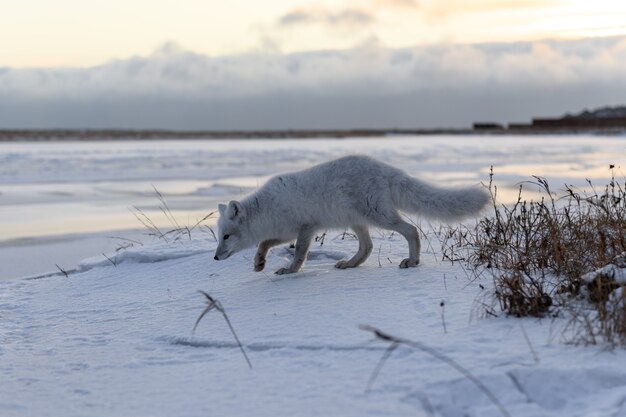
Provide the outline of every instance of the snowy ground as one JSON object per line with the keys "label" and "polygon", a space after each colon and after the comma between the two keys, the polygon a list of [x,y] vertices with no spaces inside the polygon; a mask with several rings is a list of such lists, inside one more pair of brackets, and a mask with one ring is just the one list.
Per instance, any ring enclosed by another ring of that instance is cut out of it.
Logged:
{"label": "snowy ground", "polygon": [[[101,256],[84,262],[79,273],[33,280],[13,280],[0,282],[1,331],[0,372],[3,381],[0,416],[209,416],[315,416],[330,415],[353,416],[499,416],[498,408],[469,381],[451,368],[421,352],[400,347],[390,358],[370,392],[365,394],[366,383],[386,346],[356,326],[368,323],[395,335],[428,344],[470,370],[496,395],[512,416],[625,416],[626,412],[626,352],[564,345],[559,333],[559,322],[500,318],[480,319],[478,304],[490,287],[490,282],[470,282],[459,267],[438,261],[433,253],[425,253],[420,268],[401,271],[397,266],[407,248],[400,238],[375,238],[376,251],[364,266],[351,270],[334,270],[335,260],[352,255],[356,241],[327,238],[323,246],[316,246],[303,272],[290,276],[273,276],[272,271],[288,263],[289,250],[277,247],[268,258],[267,273],[252,273],[252,252],[245,252],[225,261],[215,263],[210,255],[216,244],[201,236],[190,242],[167,244],[162,242],[119,253],[115,267]],[[255,368],[249,370],[222,317],[215,310],[206,315],[193,336],[191,330],[204,305],[204,297],[196,291],[205,290],[222,302]],[[442,323],[440,302],[445,301],[446,334]],[[522,325],[528,333],[537,361],[523,336]]]}
{"label": "snowy ground", "polygon": [[[609,177],[608,163],[622,166],[626,158],[622,137],[566,136],[437,136],[336,139],[288,140],[160,141],[28,143],[0,143],[0,279],[36,275],[56,269],[55,263],[69,269],[86,256],[111,250],[120,241],[108,239],[110,235],[134,238],[138,222],[128,211],[129,207],[138,206],[162,226],[165,220],[159,213],[153,185],[163,193],[179,221],[192,224],[222,201],[241,196],[260,184],[270,175],[293,170],[355,152],[367,154],[396,165],[421,178],[445,185],[475,184],[487,180],[490,166],[494,166],[500,201],[511,201],[517,197],[517,184],[533,175],[547,176],[554,187],[561,188],[564,182],[584,187],[587,177],[601,184]],[[26,253],[37,253],[36,261],[24,262],[24,257],[16,252],[15,247]]]}
{"label": "snowy ground", "polygon": [[[322,245],[316,244],[302,273],[277,277],[272,272],[289,262],[290,250],[280,246],[269,254],[265,273],[252,273],[252,250],[218,263],[211,258],[215,243],[209,233],[197,232],[190,241],[167,242],[142,238],[142,244],[114,253],[109,249],[79,244],[93,256],[77,265],[62,265],[73,272],[67,277],[58,273],[35,279],[0,280],[0,416],[327,416],[499,416],[501,411],[476,387],[454,369],[424,353],[400,346],[391,356],[369,393],[365,392],[370,374],[388,346],[357,327],[367,323],[395,335],[425,343],[473,372],[496,396],[512,416],[626,416],[626,352],[565,344],[560,320],[482,318],[480,304],[490,293],[491,281],[471,282],[460,266],[441,261],[436,237],[423,246],[422,264],[414,270],[400,270],[397,266],[408,248],[400,238],[374,232],[374,253],[360,269],[336,270],[333,263],[354,253],[358,243],[331,231]],[[42,211],[36,218],[70,225],[73,219],[97,219],[100,212],[110,213],[110,227],[132,205],[151,204],[150,182],[168,189],[176,214],[210,211],[216,201],[236,197],[269,174],[308,165],[355,150],[384,159],[432,181],[458,184],[484,181],[490,164],[495,164],[502,189],[514,190],[516,182],[530,174],[547,175],[557,184],[567,181],[582,185],[586,178],[606,178],[608,163],[623,164],[623,138],[497,138],[442,138],[440,143],[422,139],[392,139],[388,144],[370,140],[285,142],[277,141],[142,144],[123,144],[115,152],[100,144],[0,145],[0,222],[9,237],[0,246],[0,258],[9,261],[19,253],[26,262],[45,256],[36,230],[21,213]],[[213,310],[200,323],[194,336],[191,331],[206,302],[198,290],[207,291],[222,302],[255,368],[249,370],[221,315]],[[59,241],[56,256],[73,251],[84,235],[66,247]],[[104,231],[107,222],[97,221],[87,232]],[[2,261],[2,276],[16,269]],[[69,204],[71,216],[66,214],[56,204]],[[71,195],[53,194],[56,185]]]}

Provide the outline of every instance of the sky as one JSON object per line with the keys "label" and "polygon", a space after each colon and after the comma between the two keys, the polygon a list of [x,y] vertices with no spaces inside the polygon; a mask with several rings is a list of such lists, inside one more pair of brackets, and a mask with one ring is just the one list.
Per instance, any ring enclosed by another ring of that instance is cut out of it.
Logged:
{"label": "sky", "polygon": [[626,83],[621,76],[626,68],[626,2],[613,0],[448,0],[355,0],[333,1],[287,0],[258,1],[162,0],[89,0],[23,0],[3,4],[0,16],[0,128],[35,127],[112,127],[197,129],[265,129],[383,127],[465,127],[475,120],[522,121],[536,115],[558,115],[596,106],[626,104]]}

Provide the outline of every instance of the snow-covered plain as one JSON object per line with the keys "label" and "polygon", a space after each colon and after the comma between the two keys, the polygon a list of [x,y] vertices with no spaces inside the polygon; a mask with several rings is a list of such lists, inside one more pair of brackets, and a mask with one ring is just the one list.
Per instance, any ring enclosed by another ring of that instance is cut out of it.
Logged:
{"label": "snow-covered plain", "polygon": [[[366,264],[353,270],[336,270],[333,264],[356,251],[357,242],[335,230],[328,233],[322,245],[317,241],[302,273],[276,277],[272,272],[288,263],[292,252],[284,246],[271,250],[264,273],[252,272],[253,251],[245,251],[225,261],[212,261],[215,243],[209,233],[199,230],[177,242],[150,239],[105,257],[96,252],[72,269],[68,277],[58,273],[35,279],[0,280],[0,416],[365,416],[499,416],[502,412],[473,383],[446,364],[419,351],[401,346],[391,355],[369,392],[365,391],[372,371],[388,345],[357,327],[367,323],[391,334],[429,345],[468,369],[490,389],[512,416],[626,416],[626,351],[568,345],[562,333],[562,319],[484,318],[481,302],[490,302],[491,280],[471,281],[460,265],[441,261],[440,246],[428,223],[421,223],[431,242],[423,245],[422,263],[417,269],[401,270],[396,266],[407,253],[406,241],[387,233],[373,232],[375,249]],[[356,150],[385,160],[434,182],[456,184],[484,182],[490,165],[495,165],[502,190],[514,190],[516,182],[531,174],[548,176],[555,185],[566,181],[582,186],[586,178],[608,178],[608,164],[624,164],[623,138],[521,138],[393,138],[386,140],[209,142],[145,144],[124,142],[115,148],[94,144],[25,144],[0,147],[0,199],[4,223],[19,222],[18,209],[54,206],[49,194],[28,193],[28,185],[41,187],[53,184],[70,187],[74,195],[112,212],[119,206],[140,205],[150,199],[150,184],[169,186],[176,214],[213,209],[215,202],[240,195],[271,174],[305,166]],[[252,363],[249,369],[222,316],[216,311],[209,312],[192,335],[193,324],[206,305],[201,289],[221,301]],[[108,190],[131,190],[124,196],[116,192],[84,194],[76,191],[80,185],[108,183],[118,185]],[[187,183],[177,195],[172,181],[211,181],[192,187]],[[39,252],[28,245],[25,252],[35,259]],[[76,208],[77,217],[89,217]],[[88,231],[105,230],[101,224]]]}
{"label": "snow-covered plain", "polygon": [[[134,206],[141,208],[159,225],[167,223],[159,210],[153,185],[163,193],[179,221],[192,224],[222,201],[240,197],[262,183],[269,175],[298,169],[354,152],[372,155],[424,179],[449,185],[475,184],[488,180],[489,167],[493,164],[501,202],[512,201],[517,198],[517,184],[533,175],[547,176],[555,188],[566,182],[576,186],[585,186],[587,177],[601,184],[609,176],[608,163],[619,164],[624,160],[623,137],[555,136],[544,136],[437,136],[303,140],[115,141],[40,143],[0,143],[0,279],[36,275],[56,269],[55,263],[68,270],[85,256],[112,250],[119,242],[109,236],[135,238],[136,234],[127,231],[141,226],[127,209]],[[37,252],[36,260],[23,257],[24,251]]]}

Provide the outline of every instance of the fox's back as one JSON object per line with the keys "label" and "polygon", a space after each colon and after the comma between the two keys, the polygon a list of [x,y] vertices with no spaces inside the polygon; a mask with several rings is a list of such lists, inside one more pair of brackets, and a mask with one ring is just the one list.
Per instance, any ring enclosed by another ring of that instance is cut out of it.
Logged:
{"label": "fox's back", "polygon": [[330,191],[340,190],[345,192],[344,187],[348,187],[351,191],[361,185],[367,185],[374,180],[388,177],[390,172],[396,169],[366,156],[356,155],[351,155],[331,161],[300,171],[289,174],[294,176],[298,182],[308,187],[319,189],[327,189]]}
{"label": "fox's back", "polygon": [[292,217],[300,222],[311,222],[332,227],[355,221],[355,217],[364,211],[369,204],[374,205],[383,200],[390,201],[390,179],[397,170],[387,165],[364,156],[355,155],[345,157],[318,165],[304,170],[276,176],[270,179],[258,192],[269,198],[277,214],[286,218]]}
{"label": "fox's back", "polygon": [[317,165],[304,170],[276,176],[270,180],[278,188],[284,188],[284,192],[293,192],[307,200],[312,199],[324,199],[328,198],[335,200],[347,195],[362,195],[368,190],[380,183],[388,183],[389,171],[396,169],[365,156],[353,155]]}

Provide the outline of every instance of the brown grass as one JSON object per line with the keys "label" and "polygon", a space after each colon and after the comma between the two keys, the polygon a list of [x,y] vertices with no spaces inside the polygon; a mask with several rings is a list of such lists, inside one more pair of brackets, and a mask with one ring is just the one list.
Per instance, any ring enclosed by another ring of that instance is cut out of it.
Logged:
{"label": "brown grass", "polygon": [[[579,308],[574,323],[587,334],[593,329],[594,334],[584,341],[594,343],[599,339],[612,343],[626,339],[626,323],[624,309],[611,307],[610,303],[624,303],[624,292],[615,292],[620,285],[610,278],[599,279],[594,283],[586,283],[581,279],[584,275],[614,262],[617,256],[626,250],[626,195],[624,183],[617,182],[612,171],[610,182],[598,191],[589,180],[590,192],[582,192],[566,184],[560,196],[554,192],[545,178],[539,177],[520,185],[518,199],[511,207],[497,203],[497,188],[493,183],[492,171],[488,188],[491,194],[493,215],[480,220],[475,227],[462,226],[446,230],[441,234],[444,259],[466,263],[476,278],[491,276],[495,284],[495,300],[501,311],[514,316],[543,316],[572,310],[572,300],[585,296],[586,305],[593,307],[594,316],[583,315]],[[542,196],[536,200],[524,199],[524,186],[540,190]]]}
{"label": "brown grass", "polygon": [[202,230],[202,227],[212,235],[213,239],[217,240],[215,233],[211,227],[202,223],[214,216],[216,212],[214,210],[191,225],[180,224],[175,217],[162,193],[153,185],[154,192],[159,202],[158,208],[165,217],[169,224],[168,228],[163,230],[157,226],[153,220],[141,209],[137,207],[133,207],[130,211],[135,217],[147,230],[149,236],[155,237],[163,240],[167,242],[177,242],[184,238],[191,240],[191,235],[194,230]]}

